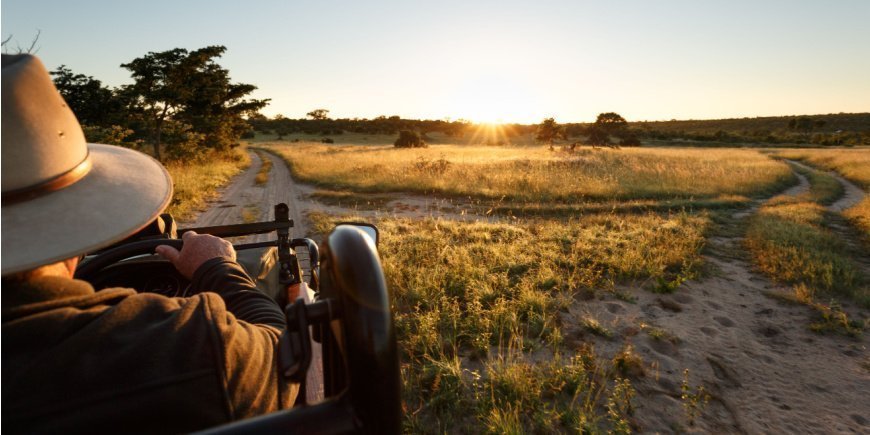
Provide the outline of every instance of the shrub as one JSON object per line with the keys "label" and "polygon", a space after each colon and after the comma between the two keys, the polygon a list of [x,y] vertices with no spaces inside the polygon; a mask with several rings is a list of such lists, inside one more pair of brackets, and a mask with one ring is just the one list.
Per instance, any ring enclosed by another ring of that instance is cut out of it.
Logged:
{"label": "shrub", "polygon": [[632,147],[635,146],[641,146],[641,142],[635,134],[628,134],[620,140],[620,146]]}
{"label": "shrub", "polygon": [[394,146],[400,148],[418,148],[427,147],[426,143],[423,140],[417,132],[408,130],[400,130],[398,139],[394,142]]}
{"label": "shrub", "polygon": [[330,138],[325,138],[321,139],[322,144],[323,143],[332,144],[334,143],[334,140]]}

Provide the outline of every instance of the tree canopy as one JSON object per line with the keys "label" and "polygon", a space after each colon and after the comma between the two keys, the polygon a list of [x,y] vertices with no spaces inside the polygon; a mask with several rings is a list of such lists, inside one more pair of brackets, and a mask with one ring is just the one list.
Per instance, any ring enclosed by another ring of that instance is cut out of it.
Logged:
{"label": "tree canopy", "polygon": [[107,126],[113,124],[120,124],[123,113],[123,103],[116,96],[114,91],[108,87],[103,86],[101,81],[83,74],[74,74],[66,65],[62,65],[50,73],[58,90],[70,108],[75,114],[81,124],[90,125]]}
{"label": "tree canopy", "polygon": [[152,52],[120,66],[131,72],[134,83],[122,88],[121,92],[133,101],[133,112],[141,116],[157,157],[161,159],[161,147],[165,128],[168,121],[175,123],[172,127],[180,132],[186,145],[223,151],[235,146],[240,136],[249,128],[243,117],[257,113],[269,100],[244,99],[257,88],[251,84],[231,84],[228,71],[215,62],[227,49],[222,46],[209,46],[193,51],[179,48],[161,52]]}
{"label": "tree canopy", "polygon": [[599,114],[594,124],[590,125],[587,131],[588,137],[587,141],[594,146],[617,146],[610,142],[610,136],[615,136],[621,139],[621,145],[639,145],[639,140],[632,134],[628,130],[628,123],[620,114],[613,112],[609,112]]}
{"label": "tree canopy", "polygon": [[241,136],[252,129],[245,118],[255,117],[268,101],[246,98],[257,88],[253,85],[231,82],[228,71],[215,62],[227,49],[222,46],[210,46],[191,51],[179,48],[161,52],[151,52],[120,66],[130,71],[134,83],[111,89],[93,77],[74,73],[64,65],[51,72],[57,88],[78,118],[89,140],[126,145],[148,142],[153,146],[153,155],[159,159],[170,158],[188,158],[210,150],[221,152],[236,146]]}
{"label": "tree canopy", "polygon": [[535,140],[539,142],[548,144],[551,150],[553,149],[553,143],[557,140],[566,138],[565,130],[563,126],[561,126],[555,122],[554,118],[545,118],[537,127],[535,135]]}
{"label": "tree canopy", "polygon": [[306,114],[309,117],[314,120],[324,120],[329,119],[328,116],[329,110],[325,109],[316,109],[311,111]]}

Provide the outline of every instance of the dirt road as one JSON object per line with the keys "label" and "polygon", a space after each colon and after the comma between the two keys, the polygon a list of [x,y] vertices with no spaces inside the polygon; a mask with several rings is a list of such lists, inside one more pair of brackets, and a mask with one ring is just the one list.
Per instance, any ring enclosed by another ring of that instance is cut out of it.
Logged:
{"label": "dirt road", "polygon": [[[580,319],[591,315],[612,330],[620,331],[654,370],[634,383],[640,397],[636,418],[644,432],[677,432],[691,429],[715,433],[868,433],[870,429],[870,356],[867,335],[855,339],[830,334],[820,335],[808,330],[814,313],[805,306],[785,303],[769,296],[771,292],[790,292],[755,271],[744,249],[741,226],[764,202],[759,200],[747,210],[734,214],[725,235],[711,238],[705,260],[715,270],[711,277],[687,282],[671,295],[658,295],[633,286],[620,289],[637,298],[632,302],[610,299],[574,305],[565,317],[566,323],[580,324]],[[694,428],[679,427],[680,416],[685,414],[684,378],[692,388],[703,386],[710,398]],[[845,195],[828,208],[832,211],[839,211],[863,199],[865,193],[841,177],[836,177],[845,187]],[[807,192],[810,187],[807,178],[795,172],[800,183],[779,194],[794,196]],[[595,347],[607,354],[617,353],[625,342],[598,340]],[[637,332],[638,323],[664,332],[664,338]]]}
{"label": "dirt road", "polygon": [[[209,209],[199,214],[192,222],[186,223],[184,227],[198,227],[223,225],[270,220],[274,218],[274,205],[284,202],[290,207],[290,218],[295,222],[290,237],[304,237],[308,235],[308,223],[303,211],[309,202],[292,181],[288,168],[280,158],[268,152],[250,152],[251,164],[247,170],[235,178],[221,193],[220,199],[210,204]],[[256,177],[263,164],[261,155],[272,162],[267,182],[263,184],[256,183]],[[234,239],[234,243],[258,242],[274,239],[274,233]]]}

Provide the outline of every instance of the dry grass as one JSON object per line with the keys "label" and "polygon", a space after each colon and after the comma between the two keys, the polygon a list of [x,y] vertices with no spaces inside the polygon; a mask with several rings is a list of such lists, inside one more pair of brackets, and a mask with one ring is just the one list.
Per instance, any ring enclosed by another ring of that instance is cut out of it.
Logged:
{"label": "dry grass", "polygon": [[851,221],[856,227],[860,229],[864,236],[867,243],[870,244],[870,196],[866,196],[861,202],[849,209],[844,211],[843,215]]}
{"label": "dry grass", "polygon": [[[379,248],[392,298],[403,361],[402,372],[406,431],[433,433],[453,432],[474,433],[494,432],[541,433],[612,430],[621,431],[629,427],[627,414],[632,408],[633,388],[625,376],[642,376],[644,363],[629,349],[615,355],[600,355],[590,348],[563,343],[560,312],[575,301],[576,296],[611,290],[616,282],[671,276],[700,266],[704,235],[711,220],[706,215],[670,214],[625,215],[601,213],[579,219],[518,221],[513,223],[460,222],[434,219],[418,220],[384,218],[377,222],[383,239]],[[318,232],[326,232],[338,218],[312,214]]]}
{"label": "dry grass", "polygon": [[[866,148],[848,149],[807,149],[777,150],[772,153],[779,157],[800,160],[808,164],[824,169],[836,171],[844,177],[864,188],[864,190],[870,192],[870,149]],[[870,198],[865,197],[859,204],[843,212],[844,216],[852,222],[865,236],[865,241],[870,243]]]}
{"label": "dry grass", "polygon": [[834,234],[822,227],[824,216],[824,209],[817,204],[805,202],[794,202],[765,205],[752,219],[747,234],[747,245],[761,270],[779,282],[796,285],[803,284],[819,291],[850,297],[854,297],[865,302],[870,301],[859,270],[848,256],[846,245]]}
{"label": "dry grass", "polygon": [[391,146],[341,146],[306,143],[290,144],[260,143],[285,157],[296,179],[328,187],[366,192],[389,192],[393,191],[427,193],[458,197],[493,198],[534,202],[572,202],[585,200],[703,198],[714,198],[723,195],[757,196],[774,191],[795,181],[788,166],[752,150],[732,149],[644,149],[598,150],[584,149],[574,153],[550,152],[542,148],[439,145],[423,149],[397,149]]}
{"label": "dry grass", "polygon": [[854,148],[845,149],[839,148],[837,149],[794,149],[773,151],[773,154],[779,157],[803,161],[810,165],[838,172],[846,178],[861,186],[866,190],[870,190],[870,148]]}
{"label": "dry grass", "polygon": [[218,189],[228,183],[230,179],[250,165],[250,159],[246,151],[239,149],[230,154],[213,156],[193,162],[170,162],[165,165],[173,180],[174,186],[174,196],[166,211],[173,214],[176,219],[183,221],[189,219],[205,206],[208,200],[215,198],[218,194]]}
{"label": "dry grass", "polygon": [[257,185],[263,185],[268,182],[269,176],[272,166],[272,160],[265,156],[263,151],[255,150],[260,159],[262,163],[256,176],[255,181]]}

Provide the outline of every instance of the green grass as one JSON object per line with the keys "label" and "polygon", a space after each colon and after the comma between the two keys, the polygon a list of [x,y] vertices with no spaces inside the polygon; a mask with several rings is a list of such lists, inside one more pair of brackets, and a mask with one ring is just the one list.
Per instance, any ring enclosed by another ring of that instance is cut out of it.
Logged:
{"label": "green grass", "polygon": [[772,204],[765,206],[751,220],[747,234],[747,246],[754,257],[760,269],[778,281],[788,284],[805,284],[815,289],[842,296],[866,298],[866,289],[862,289],[861,274],[847,254],[848,249],[838,237],[821,226],[824,211],[818,204],[803,202],[790,203]]}
{"label": "green grass", "polygon": [[[779,157],[800,160],[810,165],[829,170],[834,171],[863,188],[865,192],[870,191],[870,149],[866,148],[856,149],[816,149],[782,150],[774,151],[773,154]],[[841,213],[860,231],[864,237],[865,245],[870,246],[870,197],[865,197],[861,202]],[[818,176],[831,178],[821,182],[811,179],[811,183],[821,185],[830,185],[836,181],[828,174],[817,172]],[[842,193],[842,187],[824,188],[829,192],[826,197],[831,198],[839,188]],[[810,199],[817,202],[828,203],[824,199],[817,196]]]}
{"label": "green grass", "polygon": [[799,166],[794,166],[793,169],[806,177],[810,184],[810,188],[805,197],[809,201],[820,204],[829,205],[841,198],[844,193],[844,187],[838,180],[828,173],[811,169],[807,169]]}
{"label": "green grass", "polygon": [[[602,213],[577,219],[520,221],[512,223],[459,222],[435,219],[417,220],[384,217],[377,222],[383,240],[379,248],[390,290],[402,356],[402,373],[406,430],[411,432],[522,433],[629,430],[633,396],[630,378],[642,375],[645,365],[630,348],[615,356],[601,356],[590,346],[577,347],[564,342],[561,312],[573,303],[578,295],[606,291],[616,283],[669,275],[699,268],[709,216],[683,213],[625,215]],[[337,219],[316,213],[311,216],[318,232],[326,232]]]}
{"label": "green grass", "polygon": [[788,166],[753,150],[730,149],[720,150],[627,148],[619,150],[584,149],[574,153],[550,152],[543,148],[440,145],[422,149],[397,149],[391,146],[345,146],[304,143],[293,144],[261,143],[285,158],[296,179],[332,189],[360,192],[411,192],[463,198],[498,199],[518,202],[571,204],[583,201],[705,199],[721,198],[725,195],[749,197],[768,194],[794,182],[794,177]]}

